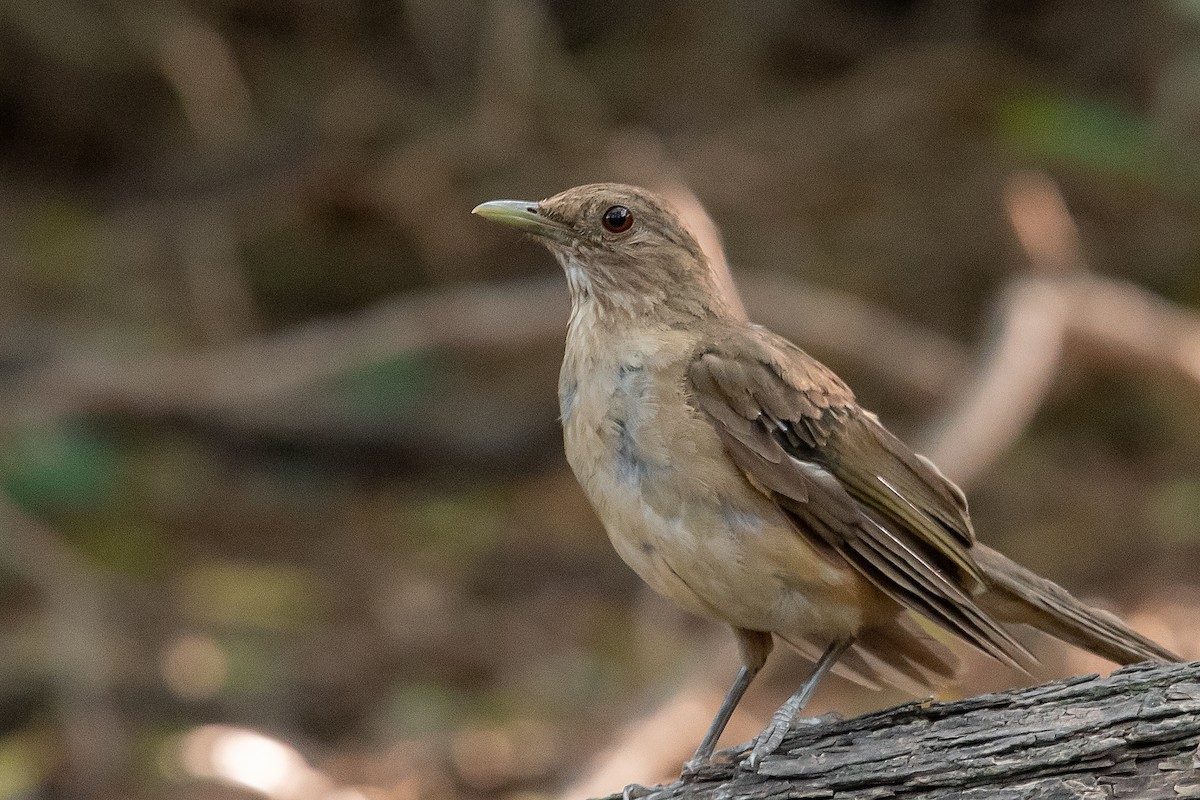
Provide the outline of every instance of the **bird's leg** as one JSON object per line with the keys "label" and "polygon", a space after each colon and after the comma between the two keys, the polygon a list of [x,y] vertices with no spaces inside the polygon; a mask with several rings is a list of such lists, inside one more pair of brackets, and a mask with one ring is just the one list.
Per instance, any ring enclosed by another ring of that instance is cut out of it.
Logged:
{"label": "bird's leg", "polygon": [[733,713],[749,686],[764,664],[773,646],[771,634],[735,628],[743,664],[703,739],[693,757],[683,765],[682,778],[687,779],[695,775],[698,769],[710,760],[719,739]]}
{"label": "bird's leg", "polygon": [[705,736],[691,760],[683,765],[683,777],[690,777],[711,758],[718,740],[737,706],[759,669],[743,665],[723,701]]}
{"label": "bird's leg", "polygon": [[755,740],[752,750],[745,762],[746,767],[754,771],[766,756],[772,753],[778,748],[786,734],[796,722],[796,718],[807,702],[821,678],[830,670],[845,651],[853,642],[853,638],[834,642],[826,650],[817,663],[812,673],[796,691],[774,714],[771,721]]}

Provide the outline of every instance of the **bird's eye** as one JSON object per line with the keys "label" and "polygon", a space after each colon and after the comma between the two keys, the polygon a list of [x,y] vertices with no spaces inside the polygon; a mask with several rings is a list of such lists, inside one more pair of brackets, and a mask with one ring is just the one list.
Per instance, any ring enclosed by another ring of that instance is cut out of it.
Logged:
{"label": "bird's eye", "polygon": [[613,233],[620,233],[629,229],[633,223],[633,213],[627,208],[620,205],[616,205],[607,209],[602,216],[602,223],[604,228]]}

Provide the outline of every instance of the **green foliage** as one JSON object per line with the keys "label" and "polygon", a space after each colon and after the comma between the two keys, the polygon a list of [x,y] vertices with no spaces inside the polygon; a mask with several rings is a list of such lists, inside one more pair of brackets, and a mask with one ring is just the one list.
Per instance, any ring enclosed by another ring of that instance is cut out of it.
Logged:
{"label": "green foliage", "polygon": [[466,693],[441,682],[429,681],[407,681],[396,684],[376,715],[376,725],[384,730],[378,732],[385,736],[399,738],[417,736],[443,730],[460,724],[473,704],[472,698]]}
{"label": "green foliage", "polygon": [[161,576],[169,567],[167,533],[159,526],[130,514],[85,515],[63,527],[69,532],[72,545],[91,563],[132,577],[147,578]]}
{"label": "green foliage", "polygon": [[44,737],[30,731],[19,731],[0,738],[0,800],[15,800],[36,796],[36,789],[45,779],[49,772],[50,746]]}
{"label": "green foliage", "polygon": [[227,676],[222,689],[225,694],[256,697],[275,692],[289,685],[293,665],[288,661],[286,649],[257,634],[248,632],[240,634],[228,634],[218,639],[227,667]]}
{"label": "green foliage", "polygon": [[197,626],[217,628],[289,631],[317,623],[325,614],[325,599],[319,579],[310,570],[284,564],[252,564],[229,562],[215,562],[193,566],[183,575],[179,593],[179,600],[184,617]]}
{"label": "green foliage", "polygon": [[3,487],[18,503],[37,513],[60,514],[110,508],[119,500],[124,465],[120,451],[111,439],[97,429],[82,425],[68,425],[27,430],[11,437],[0,458],[0,481]]}
{"label": "green foliage", "polygon": [[1169,543],[1177,547],[1195,547],[1200,545],[1200,476],[1181,476],[1161,484],[1149,499],[1148,522]]}
{"label": "green foliage", "polygon": [[415,558],[428,567],[457,571],[470,566],[478,556],[488,551],[505,533],[503,511],[504,495],[499,489],[480,487],[467,491],[437,493],[414,499],[396,530],[398,542],[410,558]]}
{"label": "green foliage", "polygon": [[352,408],[363,411],[398,415],[402,416],[422,400],[429,398],[431,386],[438,380],[439,371],[443,368],[438,357],[428,352],[420,351],[402,355],[392,359],[367,365],[338,379],[336,383],[340,398]]}
{"label": "green foliage", "polygon": [[1037,161],[1088,170],[1110,177],[1159,185],[1167,179],[1171,153],[1167,145],[1155,132],[1146,119],[1111,102],[1070,95],[1043,93],[1012,94],[1001,104],[999,118],[1001,135],[1026,156]]}

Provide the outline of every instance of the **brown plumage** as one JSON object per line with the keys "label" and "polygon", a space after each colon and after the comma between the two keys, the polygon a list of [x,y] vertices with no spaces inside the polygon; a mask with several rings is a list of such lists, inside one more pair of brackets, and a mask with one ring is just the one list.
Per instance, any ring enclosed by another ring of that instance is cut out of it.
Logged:
{"label": "brown plumage", "polygon": [[726,621],[737,635],[744,666],[689,767],[708,759],[733,708],[768,655],[775,635],[818,663],[816,670],[756,741],[751,764],[776,747],[820,676],[830,668],[869,686],[892,684],[917,691],[952,675],[956,659],[909,616],[913,611],[994,658],[1021,667],[1034,659],[1001,623],[1025,623],[1119,663],[1178,659],[1174,654],[976,541],[963,493],[931,464],[887,431],[833,372],[781,337],[741,319],[722,294],[694,237],[662,201],[644,190],[612,183],[574,188],[539,203],[504,201],[482,204],[475,213],[521,228],[545,243],[566,271],[573,305],[559,390],[567,458],[621,557],[652,587],[692,611]]}

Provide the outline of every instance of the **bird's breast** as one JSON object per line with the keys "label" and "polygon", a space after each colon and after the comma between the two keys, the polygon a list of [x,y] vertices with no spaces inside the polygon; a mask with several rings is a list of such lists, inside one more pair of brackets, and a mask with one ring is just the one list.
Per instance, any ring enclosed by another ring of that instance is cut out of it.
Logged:
{"label": "bird's breast", "polygon": [[665,514],[672,515],[687,498],[695,481],[691,470],[702,451],[713,457],[720,453],[720,443],[712,430],[684,398],[684,373],[691,344],[685,335],[674,331],[650,331],[597,342],[601,335],[595,333],[582,343],[569,338],[560,383],[560,406],[567,459],[598,510],[616,504],[627,505],[634,497],[649,503]]}
{"label": "bird's breast", "polygon": [[787,604],[805,601],[790,588],[810,579],[822,587],[838,583],[843,576],[800,539],[774,503],[750,487],[726,453],[712,425],[686,398],[686,369],[696,345],[686,332],[669,330],[628,333],[601,340],[599,332],[569,336],[560,383],[560,402],[567,459],[602,522],[618,554],[654,589],[695,613],[723,619],[741,627],[765,630],[780,627],[780,616],[795,612]]}

